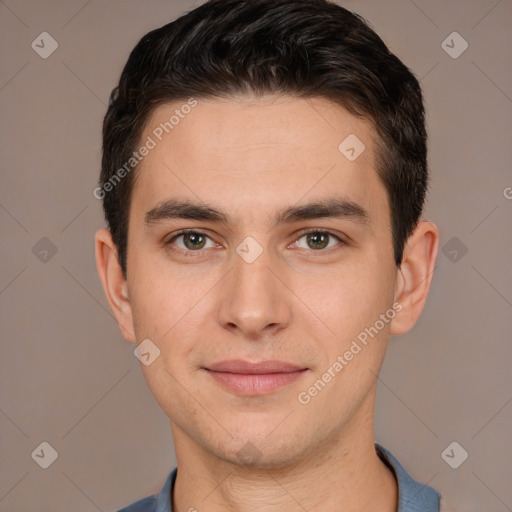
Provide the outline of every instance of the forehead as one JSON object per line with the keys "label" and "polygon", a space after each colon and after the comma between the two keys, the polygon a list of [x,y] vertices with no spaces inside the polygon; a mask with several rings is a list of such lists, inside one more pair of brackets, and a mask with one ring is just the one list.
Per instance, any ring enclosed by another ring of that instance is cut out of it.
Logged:
{"label": "forehead", "polygon": [[217,205],[220,209],[244,212],[246,222],[253,222],[264,210],[269,218],[269,212],[306,200],[326,198],[336,192],[354,202],[365,205],[368,210],[387,208],[387,194],[377,175],[374,135],[371,123],[352,115],[342,106],[324,98],[301,99],[288,96],[272,96],[264,98],[197,99],[195,104],[186,100],[158,106],[149,118],[141,139],[141,145],[151,140],[152,148],[139,164],[132,194],[132,213],[141,216],[160,202],[176,197]]}

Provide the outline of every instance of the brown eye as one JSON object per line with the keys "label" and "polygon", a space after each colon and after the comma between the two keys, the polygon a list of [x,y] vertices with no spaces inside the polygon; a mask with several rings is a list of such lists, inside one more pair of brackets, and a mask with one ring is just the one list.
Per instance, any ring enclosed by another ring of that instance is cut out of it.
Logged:
{"label": "brown eye", "polygon": [[312,233],[307,235],[306,238],[308,245],[313,249],[324,249],[328,244],[329,239],[329,235],[324,233],[316,232],[318,233]]}
{"label": "brown eye", "polygon": [[187,248],[192,250],[199,249],[203,248],[205,244],[206,239],[203,235],[199,233],[192,232],[190,233],[186,233],[182,235],[183,237],[184,244]]}
{"label": "brown eye", "polygon": [[173,245],[183,252],[199,252],[201,249],[215,247],[215,244],[209,236],[201,232],[195,231],[184,231],[173,236],[165,245]]}
{"label": "brown eye", "polygon": [[[297,239],[296,243],[298,247],[307,249],[311,249],[316,251],[321,250],[332,247],[342,242],[340,238],[332,233],[326,231],[314,230],[304,234]],[[306,242],[306,247],[302,246],[299,241],[305,238]]]}

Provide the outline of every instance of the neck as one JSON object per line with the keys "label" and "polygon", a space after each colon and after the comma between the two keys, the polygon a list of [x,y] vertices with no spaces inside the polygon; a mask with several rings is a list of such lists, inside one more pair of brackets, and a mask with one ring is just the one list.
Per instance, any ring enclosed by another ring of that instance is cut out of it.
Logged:
{"label": "neck", "polygon": [[381,512],[396,512],[398,499],[397,484],[393,473],[380,459],[375,451],[373,424],[373,401],[357,412],[358,417],[309,453],[303,453],[287,464],[273,465],[269,463],[247,466],[233,463],[226,457],[221,458],[199,445],[189,437],[175,424],[171,423],[178,464],[178,472],[172,498],[174,512],[191,512],[205,510],[212,512],[247,512],[257,510],[261,512],[303,512],[307,510],[321,510],[325,512],[358,512],[365,509]]}

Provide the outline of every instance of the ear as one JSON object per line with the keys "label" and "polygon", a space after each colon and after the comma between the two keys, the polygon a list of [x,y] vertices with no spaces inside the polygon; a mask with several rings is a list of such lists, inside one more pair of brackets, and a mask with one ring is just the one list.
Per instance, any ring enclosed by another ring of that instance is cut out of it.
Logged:
{"label": "ear", "polygon": [[404,249],[402,262],[397,272],[397,278],[395,290],[395,301],[402,306],[391,322],[390,333],[394,335],[402,334],[410,330],[416,323],[424,307],[431,284],[439,243],[439,231],[436,225],[431,222],[420,220],[413,232],[408,239]]}
{"label": "ear", "polygon": [[136,343],[136,339],[133,326],[132,308],[129,299],[127,283],[123,275],[119,262],[117,248],[114,243],[109,229],[101,229],[96,233],[95,238],[96,266],[105,293],[111,309],[118,323],[121,332],[124,338],[129,342]]}

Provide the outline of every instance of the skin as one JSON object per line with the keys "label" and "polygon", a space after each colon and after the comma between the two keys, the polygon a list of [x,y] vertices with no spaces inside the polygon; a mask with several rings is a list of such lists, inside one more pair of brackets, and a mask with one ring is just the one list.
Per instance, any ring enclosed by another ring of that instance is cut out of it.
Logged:
{"label": "skin", "polygon": [[[249,512],[321,510],[329,512],[371,510],[389,512],[397,510],[397,486],[393,473],[379,460],[374,448],[374,410],[377,379],[390,334],[403,334],[414,326],[426,302],[440,237],[435,224],[421,220],[407,242],[401,267],[394,265],[389,201],[376,172],[375,136],[370,122],[353,116],[341,106],[321,97],[306,100],[285,96],[202,100],[138,165],[129,218],[127,280],[123,278],[109,230],[103,229],[96,234],[97,268],[108,299],[124,337],[134,345],[149,337],[162,353],[152,364],[140,366],[153,396],[169,418],[179,467],[173,499],[175,512],[194,510]],[[297,380],[264,396],[242,396],[221,387],[203,367],[229,359],[261,360],[278,359],[308,368]],[[361,206],[368,214],[366,223],[352,217],[304,219],[272,226],[271,217],[281,209],[337,196]],[[397,302],[402,310],[306,405],[298,402],[298,393],[308,390],[349,347],[358,334],[374,323]],[[146,213],[172,198],[206,203],[231,215],[230,223],[170,218],[145,223]],[[349,134],[355,134],[367,147],[352,163],[337,148]],[[142,137],[143,142],[157,124],[166,121],[181,104],[175,103],[156,108]],[[250,235],[263,251],[251,264],[245,261],[235,250]],[[302,233],[309,227],[334,233],[325,246]],[[172,239],[180,229],[198,229],[207,239],[180,237]]]}

